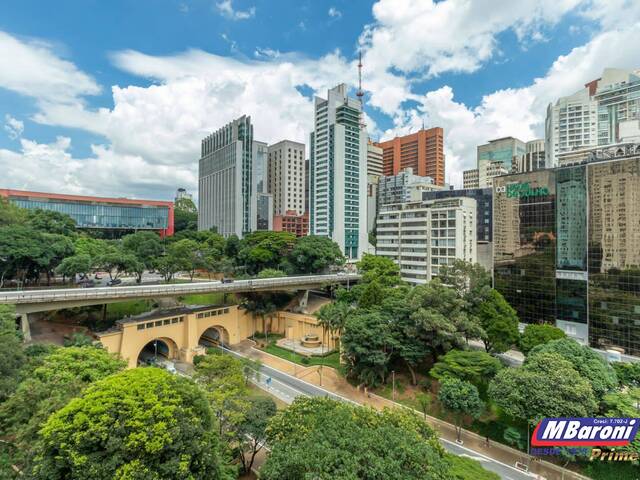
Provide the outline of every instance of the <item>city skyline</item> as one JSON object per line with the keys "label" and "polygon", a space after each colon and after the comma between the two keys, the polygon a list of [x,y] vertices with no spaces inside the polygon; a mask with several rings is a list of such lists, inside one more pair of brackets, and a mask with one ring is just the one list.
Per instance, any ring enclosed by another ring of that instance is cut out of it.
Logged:
{"label": "city skyline", "polygon": [[[263,141],[270,143],[285,138],[308,144],[314,96],[341,82],[357,86],[357,50],[363,53],[366,122],[371,137],[377,141],[417,131],[422,124],[444,128],[447,182],[461,187],[463,169],[473,168],[475,146],[509,134],[524,141],[544,137],[544,114],[549,101],[572,94],[600,74],[602,67],[635,68],[632,47],[640,37],[640,7],[630,2],[519,2],[518,7],[483,10],[479,2],[379,2],[355,5],[344,2],[304,2],[276,19],[265,2],[237,1],[229,2],[168,2],[162,6],[105,4],[89,11],[72,1],[61,2],[54,8],[24,1],[20,8],[0,7],[0,48],[6,53],[0,81],[0,120],[4,123],[0,140],[0,165],[7,174],[3,187],[82,194],[116,195],[171,199],[177,184],[196,192],[199,140],[241,114],[251,115]],[[408,42],[413,25],[438,21],[418,42]],[[267,35],[274,17],[283,30],[282,39]],[[118,23],[118,36],[109,26]]]}

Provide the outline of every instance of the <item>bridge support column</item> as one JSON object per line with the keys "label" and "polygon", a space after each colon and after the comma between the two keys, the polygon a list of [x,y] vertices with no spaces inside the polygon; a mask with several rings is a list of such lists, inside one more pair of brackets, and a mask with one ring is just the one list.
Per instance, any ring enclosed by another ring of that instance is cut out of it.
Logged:
{"label": "bridge support column", "polygon": [[309,290],[305,290],[305,291],[301,298],[300,297],[299,307],[299,311],[302,312],[306,312],[307,306],[308,304]]}
{"label": "bridge support column", "polygon": [[21,328],[24,342],[30,342],[31,340],[31,334],[29,322],[27,313],[20,313],[19,315]]}

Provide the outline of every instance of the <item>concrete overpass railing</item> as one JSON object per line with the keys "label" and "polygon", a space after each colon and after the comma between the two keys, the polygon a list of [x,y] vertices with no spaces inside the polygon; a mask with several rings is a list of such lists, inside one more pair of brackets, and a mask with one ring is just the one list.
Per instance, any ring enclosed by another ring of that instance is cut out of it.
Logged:
{"label": "concrete overpass railing", "polygon": [[325,284],[346,283],[356,281],[362,278],[357,274],[330,274],[328,275],[314,275],[259,279],[237,280],[229,283],[215,282],[204,282],[177,284],[153,285],[143,285],[120,287],[57,289],[24,291],[0,292],[0,304],[28,305],[39,304],[48,304],[80,302],[87,304],[94,301],[98,304],[104,301],[177,296],[199,293],[210,293],[214,292],[231,293],[267,290],[308,288]]}

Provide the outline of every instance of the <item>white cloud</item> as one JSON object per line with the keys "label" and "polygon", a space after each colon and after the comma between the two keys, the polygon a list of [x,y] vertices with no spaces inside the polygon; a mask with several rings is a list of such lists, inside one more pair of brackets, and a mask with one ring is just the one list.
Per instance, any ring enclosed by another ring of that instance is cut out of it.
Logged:
{"label": "white cloud", "polygon": [[216,3],[216,8],[220,14],[226,18],[233,20],[243,20],[251,18],[255,16],[256,10],[254,6],[251,7],[246,10],[235,10],[233,7],[232,0],[223,0]]}
{"label": "white cloud", "polygon": [[541,29],[558,22],[564,14],[576,7],[581,0],[448,0],[437,2],[433,0],[379,0],[373,7],[375,23],[366,27],[360,38],[360,44],[365,48],[365,64],[376,70],[383,71],[393,67],[407,73],[417,73],[432,76],[448,71],[463,72],[473,72],[494,56],[498,49],[496,35],[507,30],[513,30],[520,40],[542,38]]}
{"label": "white cloud", "polygon": [[0,168],[12,182],[7,185],[12,188],[45,191],[108,196],[119,196],[123,195],[140,198],[169,198],[168,187],[180,184],[193,184],[196,180],[191,173],[168,166],[153,165],[136,156],[117,154],[110,148],[100,145],[92,145],[92,156],[85,158],[76,158],[70,153],[71,141],[68,137],[58,137],[54,143],[44,144],[22,138],[20,152],[0,149]]}
{"label": "white cloud", "polygon": [[58,57],[53,51],[51,45],[37,40],[21,40],[4,32],[0,31],[0,87],[35,98],[42,102],[69,103],[77,103],[82,95],[95,95],[100,93],[100,87],[93,78],[81,71],[72,63]]}
{"label": "white cloud", "polygon": [[333,6],[329,8],[328,13],[329,16],[335,19],[338,19],[342,17],[342,12],[335,7]]}
{"label": "white cloud", "polygon": [[13,117],[6,113],[5,118],[5,123],[4,128],[8,135],[11,140],[15,140],[21,136],[24,130],[24,122],[21,121]]}

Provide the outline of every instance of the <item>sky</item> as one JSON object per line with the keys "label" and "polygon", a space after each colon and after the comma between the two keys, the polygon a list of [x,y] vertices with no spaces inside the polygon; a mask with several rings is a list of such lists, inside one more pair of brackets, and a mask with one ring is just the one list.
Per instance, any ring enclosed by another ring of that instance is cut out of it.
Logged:
{"label": "sky", "polygon": [[574,93],[608,67],[640,69],[640,0],[173,0],[7,0],[0,3],[0,187],[64,193],[171,200],[179,186],[197,194],[197,172],[201,138],[243,114],[252,116],[255,139],[272,143],[286,138],[307,143],[313,123],[313,95],[326,97],[326,90],[343,82],[356,94],[358,51],[363,55],[363,85],[368,134],[377,141],[438,125],[445,130],[446,181],[461,187],[463,170],[476,167],[476,146],[498,137],[513,136],[525,141],[543,137],[546,106],[559,97]]}

